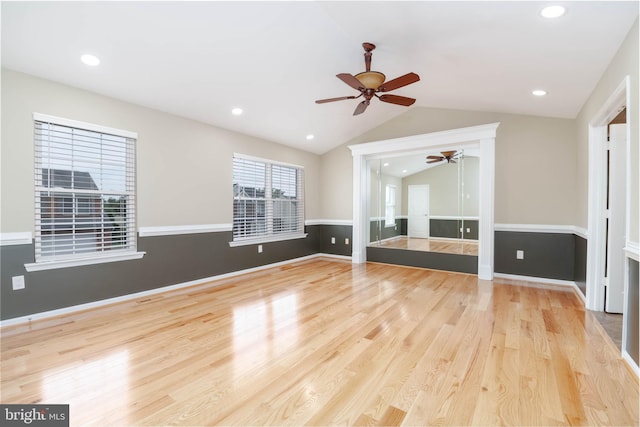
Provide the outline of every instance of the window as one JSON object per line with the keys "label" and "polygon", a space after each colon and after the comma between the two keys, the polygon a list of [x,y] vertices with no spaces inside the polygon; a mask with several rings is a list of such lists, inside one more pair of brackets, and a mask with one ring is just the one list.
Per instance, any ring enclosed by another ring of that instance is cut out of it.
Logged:
{"label": "window", "polygon": [[34,113],[35,139],[35,258],[37,263],[79,259],[108,257],[136,250],[135,163],[135,134],[64,119]]}
{"label": "window", "polygon": [[240,242],[253,243],[257,241],[284,240],[282,239],[304,237],[304,192],[303,171],[302,167],[253,158],[236,154],[233,160],[233,240],[236,245]]}
{"label": "window", "polygon": [[395,211],[396,195],[395,191],[396,189],[394,185],[387,184],[386,187],[385,215],[385,227],[391,227],[395,226]]}

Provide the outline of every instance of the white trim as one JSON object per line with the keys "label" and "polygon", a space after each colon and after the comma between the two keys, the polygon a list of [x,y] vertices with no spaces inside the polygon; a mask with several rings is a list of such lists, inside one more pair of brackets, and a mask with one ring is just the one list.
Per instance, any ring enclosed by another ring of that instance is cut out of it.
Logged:
{"label": "white trim", "polygon": [[519,281],[526,281],[536,283],[573,288],[584,302],[586,301],[584,296],[582,292],[574,281],[563,280],[557,279],[543,278],[531,276],[516,275],[510,274],[498,273],[494,273],[494,277],[496,278]]}
{"label": "white trim", "polygon": [[273,160],[254,156],[246,155],[239,153],[233,153],[233,158],[237,158],[242,159],[259,162],[272,164],[280,166],[286,166],[305,170],[304,169],[304,166],[283,162]]}
{"label": "white trim", "polygon": [[282,241],[298,239],[306,238],[308,234],[306,233],[294,233],[296,234],[272,235],[265,236],[259,237],[255,237],[231,241],[229,242],[229,246],[232,247],[246,246],[250,245],[266,243]]}
{"label": "white trim", "polygon": [[479,142],[480,147],[479,182],[479,198],[478,247],[478,277],[483,280],[489,280],[493,279],[494,269],[494,241],[495,237],[494,222],[495,198],[495,142],[496,130],[499,123],[494,124],[492,134],[482,137]]}
{"label": "white trim", "polygon": [[105,255],[83,258],[39,262],[23,264],[27,272],[41,271],[53,269],[73,267],[97,264],[122,261],[128,260],[141,259],[147,252],[128,252],[126,253]]}
{"label": "white trim", "polygon": [[446,220],[461,220],[459,219],[466,220],[479,220],[479,216],[462,216],[464,217],[457,216],[435,215],[431,215],[430,214],[429,219]]}
{"label": "white trim", "polygon": [[495,131],[500,123],[493,123],[483,125],[461,128],[410,136],[348,146],[354,156],[372,156],[389,153],[404,152],[423,149],[425,146],[425,139],[429,141],[430,145],[434,146],[445,145],[454,145],[463,142],[471,142],[487,138],[495,138]]}
{"label": "white trim", "polygon": [[50,115],[34,112],[32,117],[36,121],[40,121],[48,123],[52,123],[70,127],[72,127],[92,131],[129,138],[137,139],[139,135],[135,132],[94,124],[76,120],[58,117]]}
{"label": "white trim", "polygon": [[201,225],[168,226],[139,227],[138,234],[141,237],[162,236],[171,235],[205,233],[218,232],[227,232],[232,231],[232,224],[205,224]]}
{"label": "white trim", "polygon": [[631,356],[627,351],[623,349],[621,354],[624,361],[628,364],[631,369],[636,375],[638,377],[640,377],[640,368],[635,362]]}
{"label": "white trim", "polygon": [[640,262],[640,245],[636,242],[627,241],[625,247],[622,249],[624,250],[627,257],[635,260],[636,261]]}
{"label": "white trim", "polygon": [[478,268],[480,279],[490,280],[493,276],[494,244],[494,232],[493,228],[494,216],[495,180],[495,146],[496,130],[500,123],[493,123],[484,125],[449,130],[348,146],[352,153],[353,159],[353,244],[352,261],[356,263],[366,262],[366,247],[369,241],[368,209],[369,191],[369,173],[367,160],[389,156],[397,156],[415,153],[429,149],[475,146],[480,146],[480,178],[479,245]]}
{"label": "white trim", "polygon": [[[627,120],[630,116],[630,76],[627,75],[612,93],[593,117],[589,123],[588,132],[589,141],[588,154],[588,232],[590,243],[587,248],[586,303],[586,309],[597,311],[604,311],[605,291],[604,285],[600,281],[604,276],[604,259],[606,251],[604,210],[606,186],[606,152],[607,130],[608,123],[626,106],[627,112]],[[627,144],[630,144],[630,127],[627,126]]]}
{"label": "white trim", "polygon": [[316,219],[314,220],[306,220],[305,223],[306,226],[319,225],[337,225],[352,226],[353,222],[351,219],[332,220],[330,219]]}
{"label": "white trim", "polygon": [[0,328],[16,325],[42,319],[71,314],[76,312],[140,298],[147,296],[185,288],[241,275],[293,263],[311,259],[324,257],[333,258],[344,260],[350,260],[350,257],[330,254],[319,253],[311,255],[257,267],[209,277],[139,292],[92,302],[28,315],[0,321]]}
{"label": "white trim", "polygon": [[27,244],[32,244],[32,232],[13,232],[11,233],[0,233],[0,246],[20,245]]}
{"label": "white trim", "polygon": [[535,224],[494,224],[495,231],[529,232],[536,233],[548,233],[571,234],[579,235],[580,237],[587,238],[587,231],[582,228],[570,225],[557,225]]}

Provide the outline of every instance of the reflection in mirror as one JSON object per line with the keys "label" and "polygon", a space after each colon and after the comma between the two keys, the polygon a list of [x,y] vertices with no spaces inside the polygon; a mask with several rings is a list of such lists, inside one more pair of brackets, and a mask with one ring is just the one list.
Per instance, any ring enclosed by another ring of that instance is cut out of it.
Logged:
{"label": "reflection in mirror", "polygon": [[370,160],[368,164],[370,172],[370,245],[379,247],[460,254],[478,256],[479,188],[479,159],[477,151],[472,149],[459,149],[449,151],[383,159]]}

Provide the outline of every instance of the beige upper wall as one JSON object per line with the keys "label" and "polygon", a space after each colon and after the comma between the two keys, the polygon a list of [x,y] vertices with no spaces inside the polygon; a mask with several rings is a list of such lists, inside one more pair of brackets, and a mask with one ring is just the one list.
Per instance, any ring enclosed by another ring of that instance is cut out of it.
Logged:
{"label": "beige upper wall", "polygon": [[[575,225],[576,181],[576,153],[575,121],[570,119],[560,119],[498,113],[428,108],[414,108],[322,156],[321,172],[322,192],[322,217],[329,219],[352,219],[352,157],[348,145],[382,140],[497,122],[501,123],[497,130],[496,149],[495,223],[526,224]],[[533,98],[531,102],[552,102],[552,97],[542,100]]]}
{"label": "beige upper wall", "polygon": [[[402,178],[403,195],[401,212],[403,216],[408,214],[408,185],[429,185],[429,214],[435,216],[454,216],[475,217],[479,216],[479,157],[466,156],[455,164],[444,162],[436,166],[412,175]],[[459,182],[460,175],[464,176],[463,183]]]}
{"label": "beige upper wall", "polygon": [[631,99],[629,112],[631,136],[630,142],[631,176],[631,207],[630,212],[631,216],[629,237],[631,241],[639,242],[639,204],[638,197],[640,192],[639,183],[640,179],[639,174],[639,123],[640,119],[639,100],[640,87],[639,82],[639,23],[637,19],[634,25],[606,70],[582,109],[576,120],[576,127],[578,148],[576,152],[577,162],[577,168],[578,196],[576,205],[577,209],[577,225],[586,228],[588,221],[588,157],[589,147],[588,134],[589,124],[626,76],[630,76],[630,86]]}
{"label": "beige upper wall", "polygon": [[36,112],[137,132],[137,190],[139,226],[168,226],[179,225],[228,224],[232,222],[232,156],[234,152],[299,165],[305,167],[306,219],[318,219],[320,214],[319,185],[320,161],[317,155],[128,103],[2,68],[1,198],[2,196],[0,231],[5,232],[34,231],[34,153],[33,113]]}

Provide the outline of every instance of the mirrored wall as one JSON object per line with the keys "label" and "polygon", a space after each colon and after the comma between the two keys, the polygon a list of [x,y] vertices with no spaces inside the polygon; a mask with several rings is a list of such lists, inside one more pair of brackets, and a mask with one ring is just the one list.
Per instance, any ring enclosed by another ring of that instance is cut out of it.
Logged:
{"label": "mirrored wall", "polygon": [[478,256],[479,190],[479,150],[475,148],[460,148],[448,150],[368,160],[369,180],[369,245],[377,248],[400,249],[415,251],[435,252]]}

